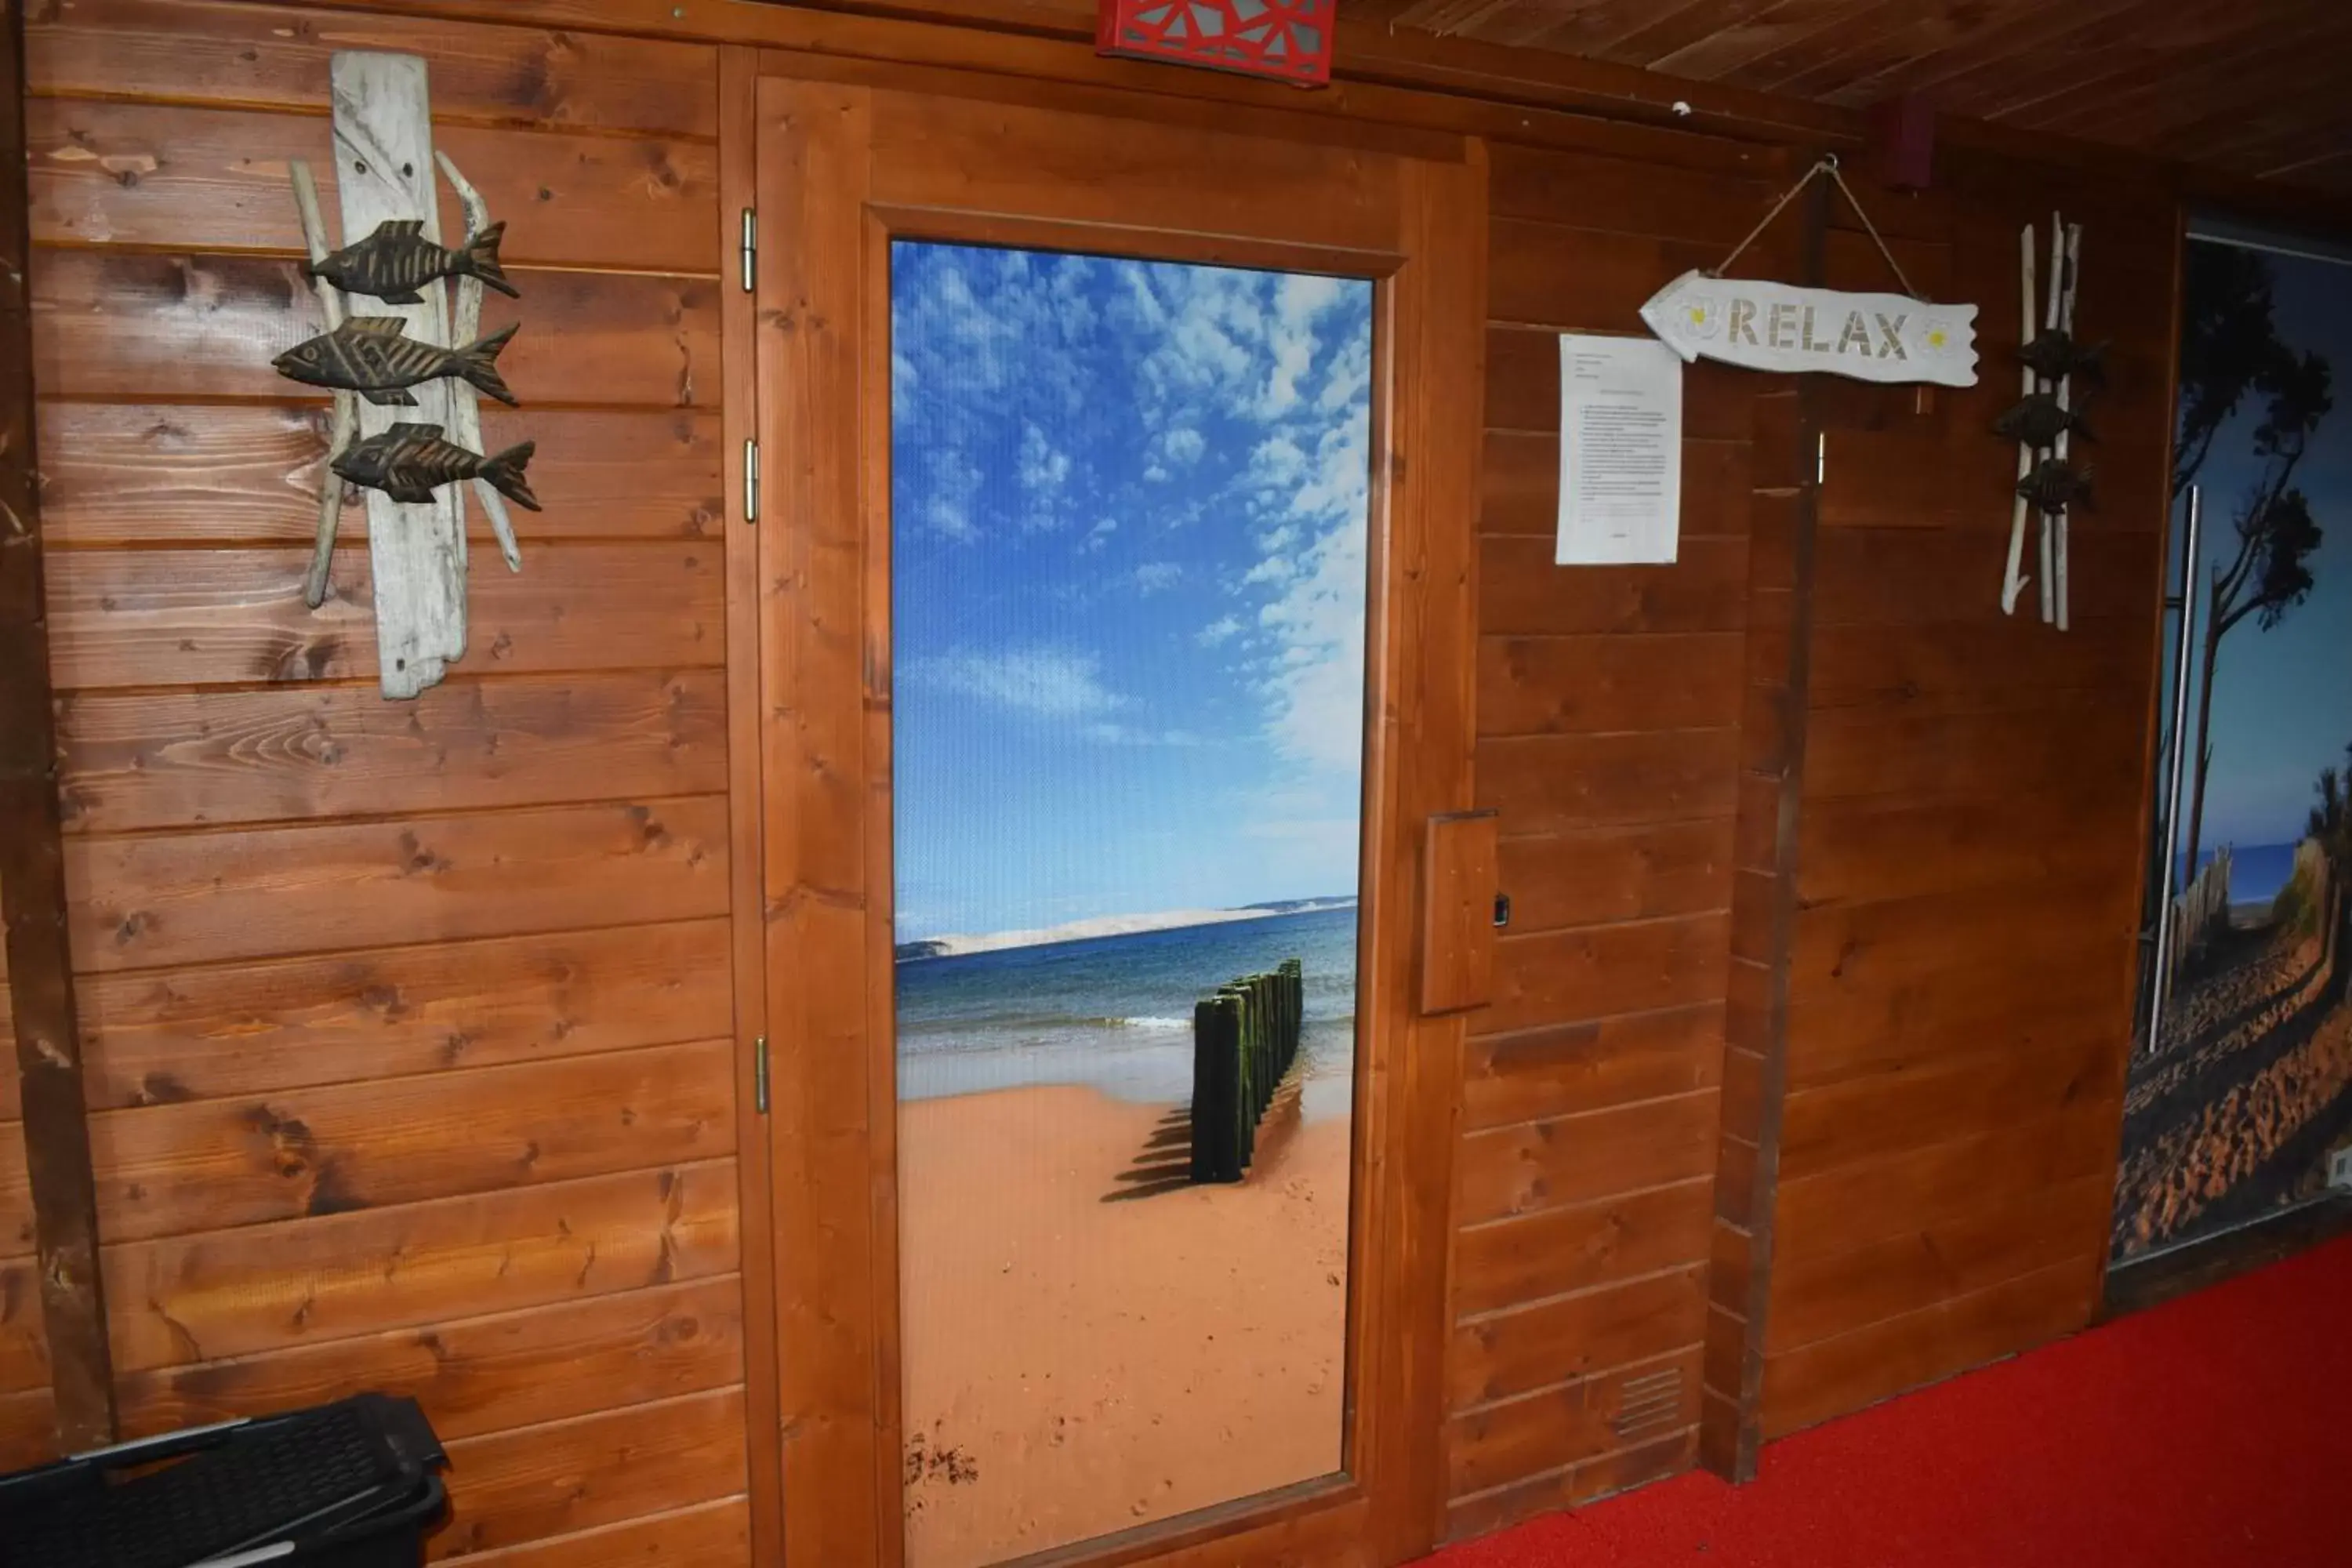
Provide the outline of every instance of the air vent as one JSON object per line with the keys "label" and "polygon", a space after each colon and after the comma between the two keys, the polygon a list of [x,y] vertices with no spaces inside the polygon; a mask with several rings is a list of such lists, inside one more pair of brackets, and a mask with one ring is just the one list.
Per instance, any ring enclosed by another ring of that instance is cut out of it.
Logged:
{"label": "air vent", "polygon": [[1621,1385],[1618,1410],[1611,1425],[1618,1438],[1629,1441],[1676,1429],[1683,1426],[1684,1374],[1680,1366],[1674,1366],[1626,1379]]}

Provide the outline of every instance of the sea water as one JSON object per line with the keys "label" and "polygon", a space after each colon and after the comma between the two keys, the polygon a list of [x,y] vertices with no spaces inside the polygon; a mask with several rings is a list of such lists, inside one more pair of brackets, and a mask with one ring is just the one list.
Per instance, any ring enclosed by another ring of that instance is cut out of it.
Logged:
{"label": "sea water", "polygon": [[1301,1062],[1303,1106],[1310,1120],[1346,1113],[1350,1101],[1354,1059],[1358,910],[1349,907],[952,956],[903,960],[897,964],[898,1068],[899,1098],[917,1100],[1040,1084],[1083,1084],[1135,1102],[1183,1103],[1191,1097],[1193,1004],[1234,977],[1274,970],[1287,957],[1302,961],[1305,1003]]}

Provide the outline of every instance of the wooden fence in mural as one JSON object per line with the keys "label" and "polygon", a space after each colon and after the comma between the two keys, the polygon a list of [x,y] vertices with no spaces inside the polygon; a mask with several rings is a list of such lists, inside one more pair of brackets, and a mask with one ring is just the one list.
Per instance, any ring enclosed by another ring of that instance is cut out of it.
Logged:
{"label": "wooden fence in mural", "polygon": [[1282,1079],[1297,1059],[1303,1032],[1303,970],[1299,959],[1286,959],[1275,972],[1237,978],[1196,1003],[1193,1024],[1193,1088],[1191,1121],[1191,1179],[1195,1183],[1239,1183],[1253,1161],[1257,1126]]}
{"label": "wooden fence in mural", "polygon": [[2224,846],[2176,900],[2169,961],[2175,972],[2228,920],[2232,853]]}

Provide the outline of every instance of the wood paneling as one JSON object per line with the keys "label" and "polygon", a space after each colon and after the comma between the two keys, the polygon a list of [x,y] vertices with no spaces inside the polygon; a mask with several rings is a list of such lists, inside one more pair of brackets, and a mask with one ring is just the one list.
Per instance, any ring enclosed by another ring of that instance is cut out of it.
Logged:
{"label": "wood paneling", "polygon": [[1499,145],[1496,163],[1480,552],[1477,797],[1500,813],[1502,883],[1515,915],[1498,947],[1496,1004],[1475,1016],[1465,1058],[1454,1268],[1457,1333],[1449,1379],[1450,1534],[1486,1529],[1688,1464],[1688,1434],[1615,1429],[1596,1370],[1652,1357],[1689,1363],[1686,1423],[1695,1423],[1718,1117],[1753,514],[1749,401],[1763,382],[1700,365],[1685,380],[1682,535],[1674,564],[1566,569],[1552,563],[1559,479],[1558,330],[1639,332],[1638,305],[1678,269],[1717,263],[1767,199],[1758,168],[1695,136],[1678,165]]}
{"label": "wood paneling", "polygon": [[335,50],[380,49],[421,53],[430,61],[435,119],[478,124],[635,131],[709,139],[718,134],[710,50],[691,45],[574,31],[478,26],[418,16],[360,16],[193,0],[33,0],[29,50],[34,89],[45,93],[328,110],[328,60]]}
{"label": "wood paneling", "polygon": [[[189,0],[79,0],[33,6],[31,272],[43,468],[59,526],[48,593],[75,954],[121,1398],[141,1433],[384,1387],[418,1396],[458,1458],[454,1519],[434,1550],[516,1562],[619,1563],[675,1533],[674,1561],[742,1562],[748,1489],[774,1487],[747,1468],[732,902],[735,790],[727,728],[726,469],[719,310],[734,227],[719,212],[716,50],[572,33]],[[431,73],[437,141],[510,225],[502,251],[523,300],[490,298],[484,330],[521,325],[500,366],[525,406],[486,417],[485,445],[536,442],[530,477],[546,510],[518,514],[523,568],[507,571],[476,516],[467,655],[415,702],[380,698],[364,515],[349,509],[328,601],[314,613],[299,597],[325,457],[325,399],[273,374],[269,356],[320,327],[283,171],[306,156],[330,184],[327,62],[337,49],[419,52]],[[0,1315],[0,1382],[23,1379],[30,1357]]]}
{"label": "wood paneling", "polygon": [[[168,664],[173,684],[206,685],[364,679],[373,689],[378,668],[372,574],[365,547],[348,544],[336,552],[327,603],[313,612],[301,598],[308,549],[60,552],[51,576],[52,638],[60,688],[151,686]],[[467,657],[454,673],[604,669],[717,663],[724,658],[721,552],[714,542],[662,545],[577,543],[535,548],[522,574],[507,573],[493,549],[478,545],[471,552]]]}
{"label": "wood paneling", "polygon": [[[2084,330],[2115,340],[2120,370],[2100,405],[2100,470],[2110,501],[2075,524],[2072,631],[1999,612],[2000,519],[1967,498],[1990,493],[2010,472],[1982,434],[2011,392],[1997,383],[1927,401],[1846,387],[1826,400],[1827,460],[1815,572],[1794,924],[1787,956],[1789,1040],[1761,1346],[1760,1429],[1781,1433],[2082,1324],[2105,1258],[2124,1061],[2129,1047],[2170,395],[2168,201],[2148,186],[2082,191],[2042,170],[1955,152],[1942,212],[1943,269],[1960,298],[2013,298],[2016,232],[2059,202],[2103,233],[2101,319]],[[1784,744],[1790,717],[1763,705],[1749,714],[1759,752]],[[1995,312],[1983,346],[2003,357],[2015,324]]]}
{"label": "wood paneling", "polygon": [[284,1092],[263,1100],[224,1100],[107,1111],[93,1120],[103,1235],[121,1242],[383,1207],[496,1189],[509,1190],[655,1162],[686,1162],[732,1153],[731,1043],[724,1040]]}
{"label": "wood paneling", "polygon": [[[54,544],[308,544],[314,533],[329,417],[324,405],[172,405],[47,403],[39,411],[45,515]],[[494,404],[483,410],[485,447],[496,450],[528,437],[537,446],[527,473],[543,510],[514,510],[516,531],[529,563],[537,542],[559,539],[703,540],[719,536],[725,510],[718,419],[689,411],[605,413],[504,409]],[[342,538],[366,538],[366,509],[351,507],[341,525]],[[477,541],[488,538],[487,520],[469,508],[469,526]]]}
{"label": "wood paneling", "polygon": [[[325,120],[317,115],[52,99],[34,100],[28,110],[32,231],[37,243],[153,245],[301,253],[304,239],[283,172],[289,160],[305,159],[316,165],[322,207],[334,211],[335,168]],[[655,272],[716,273],[719,265],[718,229],[701,219],[715,204],[716,148],[704,142],[453,126],[438,128],[434,150],[457,163],[499,217],[510,223],[499,252],[507,267],[594,265]],[[466,232],[458,204],[444,184],[441,231],[452,237]]]}
{"label": "wood paneling", "polygon": [[106,1257],[118,1369],[127,1373],[240,1358],[303,1345],[731,1273],[738,1259],[733,1162],[721,1160],[689,1166],[641,1171],[413,1205],[110,1247]]}
{"label": "wood paneling", "polygon": [[70,925],[79,962],[95,973],[601,926],[620,918],[648,922],[719,914],[727,908],[725,800],[707,796],[380,822],[337,820],[300,826],[196,834],[77,839],[69,853]]}
{"label": "wood paneling", "polygon": [[153,1369],[127,1378],[121,1392],[126,1434],[140,1435],[223,1419],[247,1410],[297,1408],[331,1399],[350,1388],[368,1388],[416,1398],[444,1440],[509,1430],[730,1385],[740,1375],[741,1284],[732,1273],[494,1315],[363,1335],[205,1363]]}
{"label": "wood paneling", "polygon": [[718,1037],[730,1026],[726,930],[709,918],[660,926],[631,926],[88,977],[83,1021],[92,1104],[101,1107],[151,1105],[242,1096]]}
{"label": "wood paneling", "polygon": [[452,1523],[428,1542],[427,1561],[445,1561],[734,1495],[743,1484],[744,1466],[742,1393],[727,1388],[449,1443]]}
{"label": "wood paneling", "polygon": [[[270,368],[272,357],[324,329],[314,293],[291,260],[253,256],[104,248],[37,251],[32,276],[36,374],[44,396],[150,402],[215,397],[281,404],[296,392]],[[528,327],[499,357],[500,374],[525,406],[714,406],[719,394],[717,279],[517,268],[511,277],[528,303]],[[486,334],[525,319],[524,303],[491,293],[482,314]]]}
{"label": "wood paneling", "polygon": [[632,795],[646,798],[722,792],[727,788],[722,672],[693,668],[671,675],[631,668],[609,674],[447,681],[404,706],[387,705],[371,686],[323,686],[299,694],[248,688],[83,694],[60,704],[61,791],[71,831],[102,832],[364,815],[407,815]]}

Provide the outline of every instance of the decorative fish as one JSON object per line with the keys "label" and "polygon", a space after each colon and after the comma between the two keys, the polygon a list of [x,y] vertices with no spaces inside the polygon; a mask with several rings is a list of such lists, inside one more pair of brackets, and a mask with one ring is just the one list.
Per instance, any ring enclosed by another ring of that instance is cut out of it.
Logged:
{"label": "decorative fish", "polygon": [[384,220],[367,238],[331,254],[322,262],[303,264],[305,277],[323,279],[348,291],[373,296],[395,304],[420,303],[422,285],[442,279],[469,276],[510,297],[520,297],[504,274],[499,255],[505,223],[491,224],[460,250],[449,250],[425,237],[422,220]]}
{"label": "decorative fish", "polygon": [[2052,447],[2060,433],[2070,432],[2086,440],[2096,440],[2081,411],[2061,406],[2053,394],[2036,392],[2000,416],[1992,427],[1995,434],[2039,449]]}
{"label": "decorative fish", "polygon": [[2092,496],[2092,473],[2088,468],[2079,473],[2054,458],[2045,458],[2016,486],[2016,492],[2045,516],[2063,516],[2071,507],[2088,506]]}
{"label": "decorative fish", "polygon": [[486,395],[512,406],[519,403],[497,372],[495,360],[518,329],[515,325],[460,350],[446,349],[406,337],[404,321],[395,317],[352,317],[332,332],[313,337],[278,356],[272,364],[283,375],[310,384],[356,392],[377,405],[408,406],[416,401],[403,389],[449,375],[462,378]]}
{"label": "decorative fish", "polygon": [[524,476],[524,468],[535,451],[535,443],[529,440],[488,458],[444,439],[442,426],[401,423],[373,437],[353,444],[331,461],[332,471],[352,483],[381,490],[406,504],[429,502],[438,486],[477,478],[486,480],[507,498],[533,511],[541,510]]}
{"label": "decorative fish", "polygon": [[2105,369],[2103,356],[2107,344],[2082,345],[2063,329],[2052,328],[2040,331],[2033,340],[2019,350],[2018,359],[2043,379],[2053,381],[2077,374],[2094,382],[2104,381]]}

